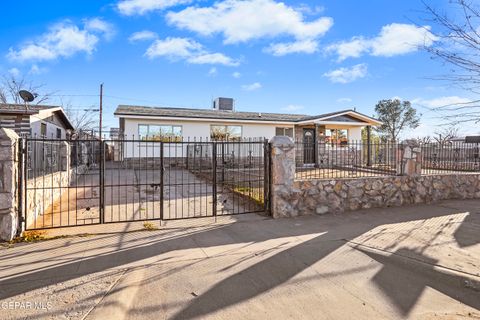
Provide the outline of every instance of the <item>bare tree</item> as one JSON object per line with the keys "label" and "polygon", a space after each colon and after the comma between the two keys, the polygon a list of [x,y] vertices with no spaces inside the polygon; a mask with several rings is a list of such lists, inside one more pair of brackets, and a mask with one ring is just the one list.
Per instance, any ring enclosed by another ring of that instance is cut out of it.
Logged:
{"label": "bare tree", "polygon": [[[424,46],[424,50],[430,53],[434,59],[438,59],[450,68],[446,74],[435,77],[435,79],[448,81],[449,83],[476,94],[480,94],[480,7],[477,2],[462,0],[450,0],[449,14],[443,12],[424,1],[424,4],[428,14],[428,20],[434,27],[433,33],[434,41],[432,46]],[[477,99],[472,101],[455,103],[434,108],[435,110],[445,112],[443,118],[453,125],[470,122],[476,123],[480,122],[480,100]]]}
{"label": "bare tree", "polygon": [[458,137],[459,135],[459,129],[456,127],[449,127],[445,128],[435,132],[435,137],[434,135],[433,139],[440,144],[444,144],[448,143],[453,139]]}
{"label": "bare tree", "polygon": [[71,101],[65,99],[61,97],[60,100],[60,104],[67,115],[69,119],[76,131],[84,131],[93,130],[98,124],[98,115],[95,111],[95,105],[88,108],[80,109],[74,107]]}
{"label": "bare tree", "polygon": [[429,136],[425,136],[423,137],[417,137],[417,141],[422,144],[426,144],[431,143],[432,139],[433,138]]}
{"label": "bare tree", "polygon": [[51,98],[54,93],[50,92],[45,92],[43,83],[39,85],[35,85],[30,81],[26,80],[25,76],[3,75],[0,81],[0,103],[9,103],[20,104],[24,103],[23,99],[19,96],[18,92],[21,90],[28,90],[36,95],[36,98],[33,103],[38,105],[47,102]]}

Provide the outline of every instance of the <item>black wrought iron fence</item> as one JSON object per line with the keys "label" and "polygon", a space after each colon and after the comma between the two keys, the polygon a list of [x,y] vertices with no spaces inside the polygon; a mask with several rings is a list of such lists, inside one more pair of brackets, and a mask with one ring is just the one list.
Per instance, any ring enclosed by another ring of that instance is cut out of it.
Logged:
{"label": "black wrought iron fence", "polygon": [[422,157],[422,173],[427,174],[455,173],[480,172],[480,162],[479,151],[480,145],[477,143],[466,143],[462,141],[454,141],[456,142],[434,143],[425,143],[421,145]]}
{"label": "black wrought iron fence", "polygon": [[62,146],[62,141],[48,140],[41,139],[33,140],[26,139],[26,150],[28,154],[26,166],[27,172],[27,178],[29,179],[54,173],[60,170]]}
{"label": "black wrought iron fence", "polygon": [[295,141],[295,150],[296,178],[303,179],[351,178],[358,177],[396,175],[400,154],[400,144],[396,142],[374,142],[368,143],[364,141],[347,141],[340,143],[333,143],[317,142],[313,143],[301,141]]}

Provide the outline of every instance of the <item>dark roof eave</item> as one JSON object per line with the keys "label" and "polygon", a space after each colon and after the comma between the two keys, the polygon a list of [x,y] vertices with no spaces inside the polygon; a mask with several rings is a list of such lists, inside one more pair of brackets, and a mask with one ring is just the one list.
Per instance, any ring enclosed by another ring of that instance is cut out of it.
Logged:
{"label": "dark roof eave", "polygon": [[212,116],[194,116],[172,115],[157,115],[153,114],[133,113],[119,113],[115,112],[114,115],[117,116],[136,116],[155,117],[178,118],[183,118],[206,119],[211,119],[228,120],[249,121],[253,121],[276,122],[288,122],[295,123],[303,120],[277,119],[267,119],[259,117],[259,118],[238,118],[233,117],[227,118],[216,118]]}
{"label": "dark roof eave", "polygon": [[[229,113],[222,113],[225,111],[220,111],[219,116],[210,113],[212,111],[207,109],[168,108],[162,108],[124,105],[119,105],[114,113],[115,116],[125,116],[153,117],[176,118],[211,119],[246,121],[277,122],[286,122],[294,124],[296,123],[324,118],[332,117],[345,113],[352,112],[378,123],[380,123],[378,120],[358,112],[355,110],[349,109],[313,116],[289,114],[261,113],[264,118],[254,116],[255,112],[237,112],[237,114],[245,115],[242,117],[235,117],[234,115],[236,112],[232,112],[231,117]],[[177,113],[198,112],[209,113],[201,115],[187,114],[179,114]],[[174,114],[162,114],[162,111],[167,112],[178,112]],[[132,110],[124,110],[127,109],[136,109],[140,111]],[[282,117],[289,117],[286,119],[282,119]],[[149,112],[140,112],[145,110]],[[158,114],[154,114],[156,110]]]}

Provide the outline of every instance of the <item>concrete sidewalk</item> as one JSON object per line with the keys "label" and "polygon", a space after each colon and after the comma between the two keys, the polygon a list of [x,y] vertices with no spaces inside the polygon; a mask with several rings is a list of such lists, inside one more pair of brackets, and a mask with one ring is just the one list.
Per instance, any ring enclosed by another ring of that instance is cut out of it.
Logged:
{"label": "concrete sidewalk", "polygon": [[[112,225],[103,226],[103,233],[89,236],[58,239],[30,244],[17,244],[12,248],[0,250],[0,319],[195,319],[257,319],[261,318],[284,319],[451,319],[480,318],[480,200],[468,201],[447,201],[435,205],[366,210],[353,213],[274,220],[246,215],[239,221],[225,221],[194,224],[185,229],[180,225],[168,225],[156,231],[113,232]],[[135,228],[125,225],[117,225],[119,231]]]}

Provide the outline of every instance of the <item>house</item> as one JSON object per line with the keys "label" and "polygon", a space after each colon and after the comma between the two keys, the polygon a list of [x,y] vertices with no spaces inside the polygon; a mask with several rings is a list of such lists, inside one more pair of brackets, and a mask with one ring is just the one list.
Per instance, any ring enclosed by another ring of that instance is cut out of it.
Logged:
{"label": "house", "polygon": [[0,127],[14,129],[20,136],[43,137],[50,139],[65,139],[74,128],[63,109],[58,106],[34,105],[25,106],[24,104],[0,104]]}
{"label": "house", "polygon": [[[343,110],[314,116],[294,114],[254,112],[244,112],[236,111],[231,98],[217,98],[214,102],[212,109],[194,109],[119,105],[114,114],[119,120],[120,131],[126,139],[153,140],[166,140],[197,139],[226,140],[233,141],[251,138],[264,138],[269,139],[277,135],[285,135],[303,144],[305,148],[313,149],[317,142],[325,142],[325,144],[343,144],[349,141],[362,139],[361,131],[363,127],[378,126],[382,122],[353,110]],[[311,164],[317,159],[315,152],[306,152],[310,157],[304,161]],[[130,157],[135,150],[126,151],[126,156]],[[138,155],[142,155],[140,150]]]}

